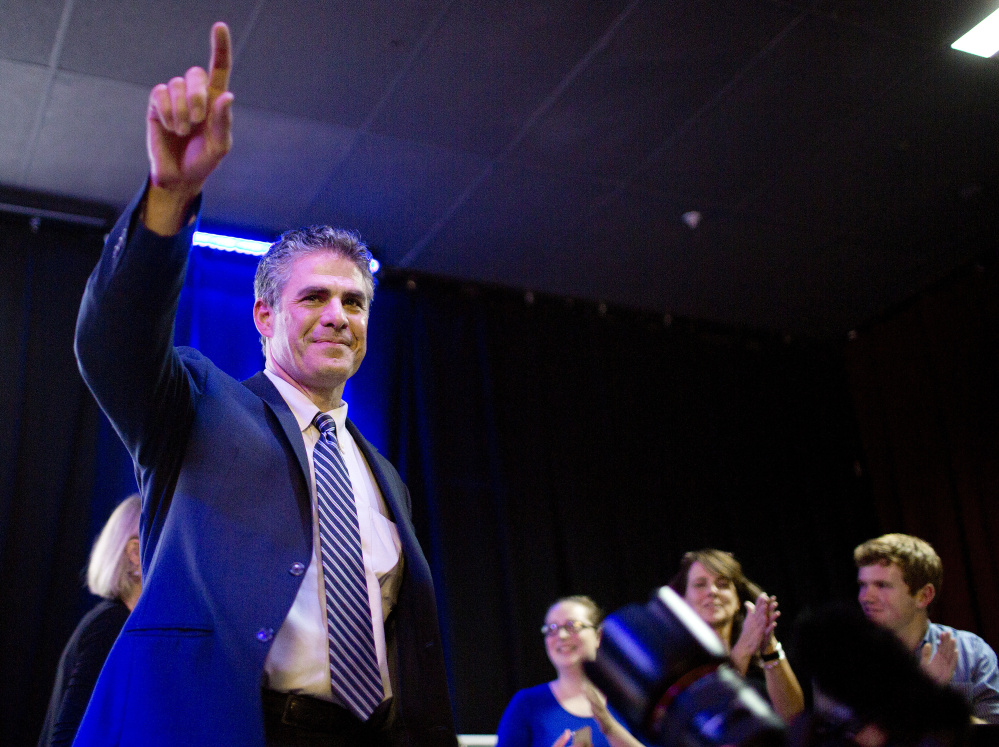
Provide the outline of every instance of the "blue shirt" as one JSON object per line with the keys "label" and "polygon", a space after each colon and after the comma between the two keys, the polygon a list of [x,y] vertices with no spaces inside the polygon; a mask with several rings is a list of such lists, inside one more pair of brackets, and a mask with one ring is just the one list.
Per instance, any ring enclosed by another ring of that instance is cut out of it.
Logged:
{"label": "blue shirt", "polygon": [[975,634],[931,622],[917,651],[917,655],[925,643],[930,642],[935,654],[942,633],[947,630],[954,638],[957,646],[958,660],[950,686],[962,693],[971,707],[973,715],[989,723],[999,723],[999,670],[996,653],[984,640]]}
{"label": "blue shirt", "polygon": [[[597,721],[593,718],[575,716],[564,709],[554,696],[549,685],[544,684],[521,690],[516,693],[504,712],[497,731],[498,738],[497,747],[551,747],[566,729],[576,731],[587,726],[591,727],[593,747],[610,747],[608,741],[599,728]],[[619,718],[612,711],[612,715],[620,722]]]}

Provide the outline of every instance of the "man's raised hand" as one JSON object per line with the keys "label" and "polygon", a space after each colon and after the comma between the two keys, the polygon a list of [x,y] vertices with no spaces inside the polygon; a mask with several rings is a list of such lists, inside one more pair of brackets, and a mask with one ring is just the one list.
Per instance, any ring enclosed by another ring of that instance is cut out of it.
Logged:
{"label": "man's raised hand", "polygon": [[219,22],[213,25],[211,35],[211,57],[208,70],[193,66],[185,75],[157,85],[150,92],[147,114],[147,147],[150,163],[151,184],[143,221],[148,228],[163,235],[171,235],[179,231],[187,208],[200,192],[205,181],[229,150],[232,142],[231,132],[233,95],[228,88],[232,54],[229,30],[225,23]]}
{"label": "man's raised hand", "polygon": [[920,652],[920,663],[922,670],[939,684],[944,685],[948,684],[953,677],[958,660],[958,655],[956,641],[948,630],[941,633],[936,652],[933,651],[931,642],[925,643]]}

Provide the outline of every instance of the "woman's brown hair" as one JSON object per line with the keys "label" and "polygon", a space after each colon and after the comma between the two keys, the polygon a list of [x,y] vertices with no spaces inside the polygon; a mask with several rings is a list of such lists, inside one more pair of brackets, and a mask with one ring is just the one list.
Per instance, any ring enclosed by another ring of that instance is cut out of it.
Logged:
{"label": "woman's brown hair", "polygon": [[740,564],[731,553],[713,548],[707,548],[685,553],[681,561],[680,568],[670,581],[668,585],[682,597],[686,594],[689,572],[694,563],[698,563],[711,572],[729,580],[736,590],[739,601],[739,608],[734,616],[730,641],[724,642],[730,646],[738,639],[746,613],[745,606],[746,601],[754,602],[759,595],[763,593],[763,589],[746,577]]}

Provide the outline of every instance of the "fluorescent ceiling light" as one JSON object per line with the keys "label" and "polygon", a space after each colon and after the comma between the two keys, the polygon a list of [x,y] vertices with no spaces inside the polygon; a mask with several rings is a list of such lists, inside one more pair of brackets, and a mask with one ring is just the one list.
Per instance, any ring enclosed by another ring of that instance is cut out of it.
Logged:
{"label": "fluorescent ceiling light", "polygon": [[[228,236],[196,231],[193,238],[193,245],[200,246],[214,249],[258,256],[264,255],[272,244],[265,242],[239,238]],[[372,258],[369,264],[372,274],[377,273],[381,267],[377,259]]]}
{"label": "fluorescent ceiling light", "polygon": [[228,251],[259,256],[265,254],[271,243],[196,231],[193,240],[193,244],[224,251]]}
{"label": "fluorescent ceiling light", "polygon": [[987,58],[992,56],[999,52],[999,10],[996,10],[971,30],[951,45],[953,49],[966,52]]}

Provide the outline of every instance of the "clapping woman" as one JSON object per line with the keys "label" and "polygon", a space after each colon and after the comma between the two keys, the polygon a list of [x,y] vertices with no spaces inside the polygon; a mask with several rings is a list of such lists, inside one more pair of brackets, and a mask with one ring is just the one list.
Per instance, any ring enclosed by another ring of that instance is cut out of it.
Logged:
{"label": "clapping woman", "polygon": [[788,722],[805,708],[802,690],[775,634],[779,614],[776,597],[769,596],[743,574],[740,563],[730,553],[715,549],[705,549],[684,554],[679,571],[670,582],[671,586],[717,634],[728,651],[733,667],[751,680],[763,677],[766,693],[775,711]]}
{"label": "clapping woman", "polygon": [[498,747],[565,747],[570,744],[583,745],[588,735],[594,747],[641,747],[641,742],[632,736],[608,708],[604,696],[590,683],[583,669],[584,662],[594,660],[600,642],[602,613],[593,600],[585,596],[571,596],[557,600],[548,610],[541,630],[548,657],[557,672],[556,680],[517,692],[503,714],[498,730]]}

